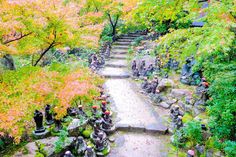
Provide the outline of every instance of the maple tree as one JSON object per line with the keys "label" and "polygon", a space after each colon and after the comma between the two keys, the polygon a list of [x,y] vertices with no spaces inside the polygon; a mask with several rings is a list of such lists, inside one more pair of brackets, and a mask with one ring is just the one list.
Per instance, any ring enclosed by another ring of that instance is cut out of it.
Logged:
{"label": "maple tree", "polygon": [[103,15],[103,20],[108,22],[111,28],[111,34],[109,34],[113,37],[115,37],[117,32],[117,28],[119,20],[123,19],[137,4],[138,0],[130,0],[126,1],[122,0],[88,0],[85,6],[84,7],[84,11],[86,12],[99,13]]}
{"label": "maple tree", "polygon": [[103,81],[95,74],[86,68],[83,68],[78,65],[72,68],[62,64],[54,64],[48,69],[37,67],[27,66],[20,69],[16,71],[9,71],[5,73],[2,77],[0,85],[0,92],[2,93],[0,96],[0,135],[8,134],[13,137],[15,142],[19,143],[23,134],[31,134],[31,131],[34,129],[33,114],[36,109],[43,111],[46,104],[52,104],[53,108],[53,112],[56,113],[56,119],[60,119],[64,117],[67,113],[67,108],[71,107],[74,101],[79,100],[85,105],[94,102],[93,98],[99,96],[99,90],[97,86],[102,84]]}
{"label": "maple tree", "polygon": [[[98,17],[97,15],[93,18],[89,15],[81,17],[79,14],[80,10],[83,6],[84,2],[76,3],[78,2],[70,1],[64,2],[60,0],[54,0],[50,1],[44,0],[39,0],[33,1],[29,0],[13,1],[8,1],[4,0],[0,2],[5,7],[1,8],[0,12],[2,19],[0,22],[0,37],[1,35],[0,50],[1,56],[8,54],[12,55],[29,54],[38,54],[35,61],[32,63],[35,67],[43,57],[50,49],[55,48],[59,48],[69,47],[71,48],[80,46],[85,47],[93,48],[94,49],[98,48],[98,42],[100,33],[102,30],[102,26],[101,21],[97,21],[97,23],[89,22]],[[92,27],[94,31],[89,31]]]}

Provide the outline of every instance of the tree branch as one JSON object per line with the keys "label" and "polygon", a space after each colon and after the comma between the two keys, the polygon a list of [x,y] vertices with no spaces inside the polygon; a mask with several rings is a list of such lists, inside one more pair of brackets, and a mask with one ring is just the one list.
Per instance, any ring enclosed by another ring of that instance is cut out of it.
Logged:
{"label": "tree branch", "polygon": [[15,41],[19,40],[32,34],[32,32],[30,32],[30,33],[22,35],[21,33],[20,37],[15,38],[10,40],[8,40],[2,43],[4,44],[8,44]]}
{"label": "tree branch", "polygon": [[114,26],[114,25],[110,14],[108,12],[107,14],[109,18],[110,23],[112,26],[113,28]]}
{"label": "tree branch", "polygon": [[43,51],[43,54],[42,52],[40,56],[33,66],[37,66],[37,65],[39,62],[48,51],[53,47],[54,47],[54,45],[55,41],[53,41],[48,47],[48,48]]}

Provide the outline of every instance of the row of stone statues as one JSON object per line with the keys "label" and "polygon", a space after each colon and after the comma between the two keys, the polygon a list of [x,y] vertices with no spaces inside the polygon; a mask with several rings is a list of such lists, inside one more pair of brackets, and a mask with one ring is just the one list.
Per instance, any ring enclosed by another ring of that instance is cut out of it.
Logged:
{"label": "row of stone statues", "polygon": [[94,54],[94,53],[89,55],[88,59],[89,67],[94,71],[95,71],[101,68],[105,65],[105,59],[110,57],[111,45],[110,43],[105,43],[101,50],[99,54]]}
{"label": "row of stone statues", "polygon": [[146,61],[144,60],[141,61],[140,66],[137,65],[137,61],[135,60],[134,59],[131,65],[131,68],[133,77],[137,78],[142,77],[146,77],[152,75],[154,72],[159,73],[163,73],[165,78],[168,78],[168,74],[161,69],[164,68],[176,70],[180,69],[179,68],[179,61],[178,63],[175,59],[171,58],[170,57],[168,61],[164,66],[159,56],[158,55],[155,59],[155,63],[151,64],[150,63],[147,67],[146,65]]}
{"label": "row of stone statues", "polygon": [[132,63],[131,67],[133,76],[137,78],[141,76],[141,77],[145,77],[150,75],[154,72],[155,68],[154,68],[153,64],[150,64],[147,68],[146,65],[145,60],[142,60],[140,67],[138,68],[136,60],[135,59]]}
{"label": "row of stone statues", "polygon": [[183,84],[192,85],[198,85],[201,79],[200,73],[198,72],[194,72],[193,70],[193,66],[194,66],[196,62],[193,56],[191,58],[187,58],[186,61],[186,62],[183,66],[182,68],[180,80]]}

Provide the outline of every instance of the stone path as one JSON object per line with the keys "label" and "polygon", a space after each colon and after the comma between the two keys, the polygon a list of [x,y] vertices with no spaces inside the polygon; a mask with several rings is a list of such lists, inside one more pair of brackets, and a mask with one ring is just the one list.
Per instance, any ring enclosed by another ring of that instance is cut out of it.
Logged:
{"label": "stone path", "polygon": [[122,37],[116,42],[113,44],[110,59],[105,66],[99,73],[107,79],[105,83],[105,87],[107,92],[110,96],[112,104],[112,110],[115,111],[116,123],[116,127],[118,131],[125,131],[123,135],[119,132],[115,135],[116,139],[116,146],[111,153],[110,156],[115,157],[129,157],[133,156],[138,157],[153,157],[164,156],[159,148],[158,148],[160,144],[162,148],[168,140],[158,133],[164,134],[167,130],[167,127],[163,125],[162,119],[155,111],[152,104],[147,99],[147,98],[140,94],[139,89],[135,83],[129,78],[131,75],[128,69],[128,64],[126,60],[129,46],[134,39],[140,35],[131,34]]}

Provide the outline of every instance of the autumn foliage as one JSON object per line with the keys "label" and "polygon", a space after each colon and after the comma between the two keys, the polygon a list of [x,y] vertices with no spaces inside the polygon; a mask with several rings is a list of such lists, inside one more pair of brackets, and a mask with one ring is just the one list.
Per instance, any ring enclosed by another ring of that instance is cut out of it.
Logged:
{"label": "autumn foliage", "polygon": [[31,134],[32,129],[34,128],[33,115],[35,109],[43,111],[46,104],[53,104],[53,111],[57,114],[55,118],[60,119],[64,117],[67,112],[67,108],[70,107],[74,100],[80,99],[84,105],[85,104],[93,102],[93,98],[98,95],[97,85],[101,84],[102,80],[96,75],[87,69],[78,66],[75,68],[68,68],[67,65],[63,65],[55,64],[50,68],[46,69],[35,67],[25,67],[15,72],[10,71],[5,73],[2,77],[0,85],[0,131],[1,135],[8,134],[14,138],[16,143],[20,142],[22,135],[26,133]]}

